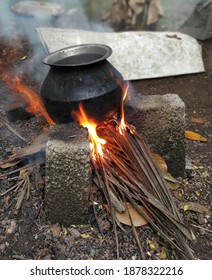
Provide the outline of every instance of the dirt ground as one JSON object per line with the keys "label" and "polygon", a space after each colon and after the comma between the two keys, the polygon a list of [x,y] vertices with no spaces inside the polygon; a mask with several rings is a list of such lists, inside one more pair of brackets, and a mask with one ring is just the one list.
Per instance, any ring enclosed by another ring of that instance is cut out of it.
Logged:
{"label": "dirt ground", "polygon": [[[37,166],[30,175],[30,186],[29,199],[25,200],[19,211],[15,209],[18,193],[13,190],[0,197],[0,259],[116,259],[115,240],[110,223],[104,217],[104,210],[99,209],[99,215],[102,219],[103,235],[99,232],[93,212],[91,210],[88,223],[84,225],[73,225],[68,228],[55,224],[50,224],[45,218],[44,204],[45,186],[45,154],[40,154],[36,157],[28,158],[15,166],[0,172],[0,194],[16,183],[18,172],[8,175],[4,175],[31,162],[38,162]],[[185,222],[193,229],[196,239],[190,245],[194,252],[195,259],[212,259],[212,239],[211,182],[212,168],[211,170],[212,146],[211,142],[212,132],[211,127],[212,117],[212,40],[200,42],[203,48],[203,56],[206,72],[198,74],[139,81],[133,82],[136,91],[144,95],[174,93],[179,95],[186,104],[186,114],[187,128],[197,132],[205,137],[210,141],[204,142],[186,140],[188,162],[192,162],[192,167],[188,167],[185,178],[178,178],[181,183],[179,188],[171,190]],[[9,129],[8,124],[27,139],[28,144],[44,130],[41,124],[36,118],[14,122],[9,122],[5,112],[5,105],[12,92],[0,79],[0,161],[9,157],[14,148],[28,145]],[[162,254],[163,244],[158,244],[157,234],[147,225],[139,229],[139,234],[147,259],[163,259],[169,257]],[[126,226],[126,233],[119,231],[120,243],[120,259],[140,259],[141,257],[131,231]],[[5,63],[4,57],[8,52],[12,52],[14,47],[1,42],[0,47],[0,53],[1,63]],[[191,210],[186,210],[180,206],[182,202],[192,202],[200,207]],[[30,56],[30,48],[25,46],[18,57],[17,64],[25,55]],[[203,125],[191,121],[192,117],[204,119]],[[38,90],[37,84],[29,81],[34,90]],[[25,76],[26,80],[31,78],[29,71]],[[154,249],[149,244],[154,241],[156,245]],[[13,63],[6,66],[13,68]]]}
{"label": "dirt ground", "polygon": [[[46,222],[43,201],[45,186],[45,160],[44,155],[39,155],[39,168],[30,175],[31,185],[29,199],[25,201],[19,211],[15,210],[18,193],[12,191],[0,197],[0,259],[116,259],[115,243],[112,229],[110,224],[107,220],[103,219],[104,236],[100,235],[92,210],[88,224],[78,226],[74,225],[68,228],[50,224]],[[187,140],[187,155],[193,165],[192,169],[187,170],[187,178],[180,179],[182,184],[179,189],[172,191],[178,205],[182,202],[193,202],[209,209],[206,213],[204,209],[189,211],[180,210],[186,224],[191,226],[196,236],[196,240],[190,244],[194,252],[195,257],[201,259],[211,259],[212,234],[211,223],[212,219],[211,206],[211,184],[210,180],[211,172],[211,130],[212,112],[211,108],[212,72],[212,40],[202,43],[204,60],[206,72],[199,74],[139,81],[133,83],[137,92],[144,94],[155,94],[176,93],[182,98],[186,105],[187,128],[200,133],[210,140],[204,143],[196,141]],[[13,123],[8,121],[5,112],[5,104],[10,90],[0,81],[0,140],[0,160],[6,159],[11,153],[13,148],[27,146],[24,142],[8,129],[7,123],[16,130],[30,142],[42,132],[42,127],[38,120],[34,118]],[[120,254],[122,259],[140,259],[138,248],[129,229],[126,235],[119,231],[120,239]],[[153,259],[163,258],[159,249],[149,249],[149,240],[155,240],[155,233],[146,225],[138,231],[148,259]],[[16,181],[17,172],[9,176],[1,177],[0,186],[1,193],[13,185]],[[8,170],[2,170],[1,175],[22,166],[35,159],[29,159]],[[204,124],[196,124],[191,122],[191,117],[199,117],[205,120]],[[35,180],[36,175],[39,179]]]}

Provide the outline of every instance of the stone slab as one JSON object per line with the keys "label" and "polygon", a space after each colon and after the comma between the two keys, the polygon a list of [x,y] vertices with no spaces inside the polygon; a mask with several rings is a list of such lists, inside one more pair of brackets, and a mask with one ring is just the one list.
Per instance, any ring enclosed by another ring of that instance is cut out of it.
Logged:
{"label": "stone slab", "polygon": [[82,224],[88,222],[88,207],[89,189],[91,185],[90,162],[89,150],[90,150],[87,130],[76,123],[65,124],[57,125],[51,128],[48,143],[47,141],[46,158],[46,170],[45,203],[45,211],[46,217],[50,222],[63,224],[65,226],[69,226],[72,224]]}
{"label": "stone slab", "polygon": [[36,28],[42,43],[47,52],[53,52],[59,49],[65,48],[73,45],[94,43],[101,44],[105,44],[111,47],[113,51],[112,55],[107,59],[122,75],[125,80],[135,80],[171,76],[194,73],[204,72],[204,66],[202,58],[202,52],[201,47],[197,40],[187,35],[177,32],[158,32],[136,31],[114,32],[100,32],[75,29],[49,28],[42,27]]}
{"label": "stone slab", "polygon": [[140,94],[134,94],[127,103],[125,107],[127,121],[135,126],[137,131],[141,135],[152,151],[161,155],[165,160],[168,166],[169,171],[174,177],[184,176],[185,168],[185,139],[184,135],[185,125],[185,105],[184,103],[177,94],[154,95],[148,96],[143,96]]}

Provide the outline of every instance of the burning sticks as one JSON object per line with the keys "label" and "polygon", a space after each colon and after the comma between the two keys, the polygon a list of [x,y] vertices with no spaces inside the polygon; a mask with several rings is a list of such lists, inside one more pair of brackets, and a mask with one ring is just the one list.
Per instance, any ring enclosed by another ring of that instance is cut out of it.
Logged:
{"label": "burning sticks", "polygon": [[[90,140],[92,144],[91,149],[91,161],[93,169],[94,182],[102,192],[106,201],[109,216],[112,221],[117,245],[117,255],[119,258],[119,250],[117,230],[118,221],[116,217],[116,211],[128,211],[134,235],[141,252],[141,256],[145,259],[133,220],[126,205],[130,202],[133,207],[148,221],[153,230],[159,233],[165,243],[173,249],[173,258],[186,259],[194,259],[189,247],[186,242],[186,239],[193,240],[194,238],[193,234],[187,226],[183,224],[182,220],[162,174],[151,153],[142,139],[131,125],[119,121],[114,118],[99,125],[96,130],[95,137],[89,132]],[[99,153],[99,145],[101,145],[101,153]],[[87,126],[87,121],[81,125]],[[141,206],[146,210],[142,212]],[[96,135],[100,136],[97,140]]]}

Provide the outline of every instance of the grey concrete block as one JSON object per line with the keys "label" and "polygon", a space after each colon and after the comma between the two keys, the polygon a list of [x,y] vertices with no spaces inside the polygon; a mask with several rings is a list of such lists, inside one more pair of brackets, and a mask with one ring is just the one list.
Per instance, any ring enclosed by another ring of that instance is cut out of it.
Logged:
{"label": "grey concrete block", "polygon": [[185,125],[185,105],[178,95],[174,94],[143,96],[140,94],[135,94],[127,103],[125,107],[126,117],[127,121],[135,126],[137,131],[143,138],[152,151],[157,153],[163,156],[168,166],[169,171],[174,177],[184,176],[185,168],[185,139],[184,135]]}
{"label": "grey concrete block", "polygon": [[47,220],[53,222],[57,222],[66,226],[73,224],[82,224],[88,222],[88,205],[89,189],[91,185],[90,162],[89,149],[90,151],[87,130],[75,123],[65,124],[57,125],[51,128],[49,139],[47,143],[46,156],[46,175],[45,198],[44,200],[45,204],[45,212]]}

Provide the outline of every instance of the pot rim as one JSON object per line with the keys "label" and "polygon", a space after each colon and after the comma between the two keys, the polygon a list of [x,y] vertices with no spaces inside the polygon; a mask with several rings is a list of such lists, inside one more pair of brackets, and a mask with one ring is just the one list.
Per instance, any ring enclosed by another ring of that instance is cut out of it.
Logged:
{"label": "pot rim", "polygon": [[[42,64],[43,63],[50,66],[62,66],[62,67],[79,66],[88,65],[96,63],[106,59],[112,54],[112,50],[109,46],[102,44],[79,44],[81,45],[77,45],[64,48],[58,50],[51,53],[42,60]],[[62,63],[57,63],[57,61],[60,61],[65,58],[81,54],[89,54],[95,54],[102,55],[98,58],[85,61],[77,63],[66,63],[68,64]]]}

